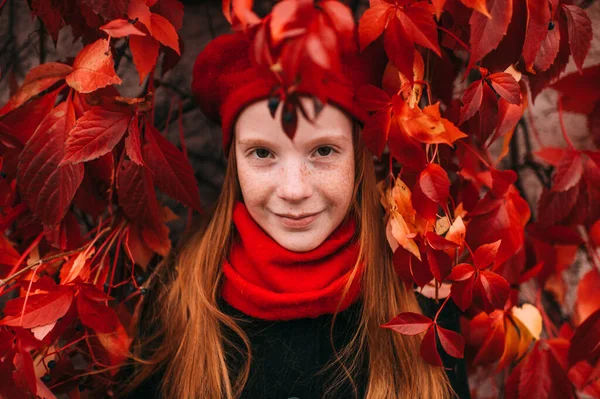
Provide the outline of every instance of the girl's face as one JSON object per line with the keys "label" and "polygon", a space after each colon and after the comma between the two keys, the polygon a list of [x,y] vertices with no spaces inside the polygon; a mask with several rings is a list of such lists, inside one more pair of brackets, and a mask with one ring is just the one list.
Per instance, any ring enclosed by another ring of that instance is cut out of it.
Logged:
{"label": "girl's face", "polygon": [[[281,105],[274,119],[270,116],[266,99],[247,106],[240,114],[235,125],[235,145],[237,172],[244,202],[251,216],[267,234],[286,249],[298,252],[309,251],[319,246],[341,223],[349,210],[353,192],[355,167],[352,134],[352,120],[337,107],[327,104],[313,126],[299,113],[297,130],[293,141],[285,134],[280,125]],[[314,111],[311,100],[303,96],[301,100],[309,116],[314,118]]]}

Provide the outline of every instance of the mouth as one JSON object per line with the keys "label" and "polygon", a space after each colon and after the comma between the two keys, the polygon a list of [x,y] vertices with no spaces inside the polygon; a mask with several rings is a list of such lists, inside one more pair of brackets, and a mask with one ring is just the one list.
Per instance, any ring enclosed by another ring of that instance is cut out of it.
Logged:
{"label": "mouth", "polygon": [[312,223],[318,216],[321,212],[316,212],[318,213],[308,214],[293,215],[289,214],[276,214],[281,221],[281,223],[287,227],[294,228],[300,228],[305,227]]}

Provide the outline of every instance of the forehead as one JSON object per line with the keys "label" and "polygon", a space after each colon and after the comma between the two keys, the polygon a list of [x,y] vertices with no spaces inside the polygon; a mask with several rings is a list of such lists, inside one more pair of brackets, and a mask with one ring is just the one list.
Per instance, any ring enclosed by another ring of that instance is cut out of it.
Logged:
{"label": "forehead", "polygon": [[[281,126],[281,115],[283,108],[283,102],[279,106],[273,119],[267,105],[267,98],[246,106],[238,117],[234,128],[235,140],[239,143],[251,139],[278,140],[289,140]],[[298,123],[296,133],[294,137],[294,143],[300,143],[317,138],[330,138],[345,141],[352,141],[352,129],[353,121],[347,114],[334,105],[326,104],[316,120],[312,123],[306,120],[298,108]],[[314,106],[312,100],[307,97],[301,97],[301,101],[306,112],[310,118],[314,118]]]}

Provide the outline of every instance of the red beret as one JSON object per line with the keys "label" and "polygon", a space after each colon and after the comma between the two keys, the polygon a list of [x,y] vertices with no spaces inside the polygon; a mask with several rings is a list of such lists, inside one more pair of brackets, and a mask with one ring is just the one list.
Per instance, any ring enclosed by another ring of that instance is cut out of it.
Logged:
{"label": "red beret", "polygon": [[[267,69],[253,64],[248,53],[252,43],[242,32],[220,35],[210,42],[197,57],[193,68],[192,91],[205,115],[210,119],[222,125],[223,138],[223,147],[227,155],[231,141],[235,120],[245,106],[270,96],[272,88],[279,83],[274,74]],[[383,51],[383,46],[370,45],[361,55],[355,54],[344,56],[341,61],[341,73],[323,83],[329,102],[333,103],[363,124],[369,115],[356,104],[354,97],[355,90],[363,84],[380,85],[383,71],[387,60]],[[310,89],[311,82],[302,82],[296,91],[302,95],[317,95]]]}

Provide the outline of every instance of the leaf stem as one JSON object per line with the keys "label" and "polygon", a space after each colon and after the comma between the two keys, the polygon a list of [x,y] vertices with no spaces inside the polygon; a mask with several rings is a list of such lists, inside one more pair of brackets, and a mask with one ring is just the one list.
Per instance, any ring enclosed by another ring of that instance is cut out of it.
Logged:
{"label": "leaf stem", "polygon": [[483,158],[483,156],[476,151],[467,143],[463,140],[458,140],[455,142],[461,145],[468,150],[480,160],[487,168],[491,168],[490,163]]}
{"label": "leaf stem", "polygon": [[[437,320],[441,311],[445,306],[449,299],[450,299],[451,295],[449,294],[444,301],[438,310],[433,321],[436,322],[437,322]],[[437,281],[436,283],[435,282],[437,288]]]}
{"label": "leaf stem", "polygon": [[575,150],[575,148],[573,144],[568,136],[564,123],[563,116],[562,100],[562,96],[561,95],[558,99],[558,111],[561,130],[563,136],[567,144],[571,150]]}
{"label": "leaf stem", "polygon": [[469,46],[454,34],[454,33],[443,27],[438,25],[437,28],[442,31],[449,35],[457,41],[466,51],[470,53],[471,50],[470,50]]}

